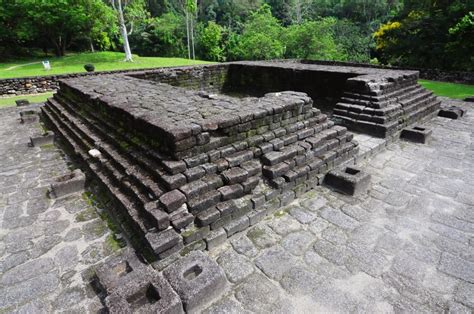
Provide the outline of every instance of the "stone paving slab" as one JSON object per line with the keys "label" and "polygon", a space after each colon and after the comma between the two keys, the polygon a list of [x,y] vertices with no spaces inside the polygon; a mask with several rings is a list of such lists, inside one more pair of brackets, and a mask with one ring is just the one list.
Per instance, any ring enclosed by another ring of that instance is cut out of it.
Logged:
{"label": "stone paving slab", "polygon": [[[109,240],[110,233],[105,222],[97,214],[97,208],[85,197],[80,193],[54,200],[47,197],[47,190],[54,178],[70,172],[70,166],[59,150],[53,145],[38,147],[27,146],[30,136],[41,134],[43,131],[39,123],[19,124],[19,108],[0,109],[0,276],[0,312],[40,313],[53,312],[63,312],[74,313],[95,312],[103,307],[99,299],[89,286],[83,282],[81,273],[114,252]],[[21,107],[21,111],[36,106]]]}

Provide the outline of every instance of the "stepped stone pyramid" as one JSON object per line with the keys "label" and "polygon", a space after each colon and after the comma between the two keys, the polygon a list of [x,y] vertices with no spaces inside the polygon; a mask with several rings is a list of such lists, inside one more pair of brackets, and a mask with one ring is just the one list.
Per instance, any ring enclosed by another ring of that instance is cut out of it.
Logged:
{"label": "stepped stone pyramid", "polygon": [[[386,77],[381,74],[359,74],[337,68],[332,73],[324,66],[290,62],[245,62],[181,68],[172,68],[126,73],[89,76],[60,81],[60,91],[42,108],[46,121],[64,140],[92,176],[100,182],[119,204],[123,215],[143,249],[152,252],[157,259],[163,259],[189,246],[209,249],[227,237],[254,224],[273,211],[320,183],[326,172],[354,157],[359,146],[344,126],[337,125],[312,102],[317,98],[328,107],[333,106],[334,117],[353,128],[385,135],[394,133],[404,125],[427,116],[439,106],[438,102],[416,84],[417,72]],[[344,85],[331,89],[331,83]],[[377,78],[384,83],[373,83]],[[318,95],[320,88],[326,92]]]}

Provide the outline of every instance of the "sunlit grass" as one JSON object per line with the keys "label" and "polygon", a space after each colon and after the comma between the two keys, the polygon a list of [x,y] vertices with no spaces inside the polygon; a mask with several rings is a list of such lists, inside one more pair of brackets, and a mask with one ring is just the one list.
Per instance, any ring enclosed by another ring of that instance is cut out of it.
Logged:
{"label": "sunlit grass", "polygon": [[433,81],[423,80],[419,80],[419,83],[426,88],[432,91],[435,95],[439,96],[443,96],[452,98],[463,99],[469,96],[474,96],[474,85],[452,83]]}
{"label": "sunlit grass", "polygon": [[[142,57],[134,55],[134,62],[124,62],[124,53],[116,52],[99,52],[95,53],[81,53],[68,55],[64,57],[34,58],[29,59],[13,60],[9,62],[0,63],[0,78],[12,78],[32,76],[52,75],[85,72],[84,65],[89,63],[95,65],[95,71],[109,71],[114,70],[137,69],[176,66],[181,66],[206,63],[208,62],[196,60],[191,60],[180,58]],[[43,69],[42,60],[48,60],[51,65],[51,70],[47,71]]]}
{"label": "sunlit grass", "polygon": [[43,94],[31,95],[16,96],[4,98],[0,98],[0,108],[8,107],[16,105],[15,101],[21,99],[25,99],[29,100],[30,103],[36,103],[43,102],[47,100],[47,98],[52,97],[53,93],[41,93]]}

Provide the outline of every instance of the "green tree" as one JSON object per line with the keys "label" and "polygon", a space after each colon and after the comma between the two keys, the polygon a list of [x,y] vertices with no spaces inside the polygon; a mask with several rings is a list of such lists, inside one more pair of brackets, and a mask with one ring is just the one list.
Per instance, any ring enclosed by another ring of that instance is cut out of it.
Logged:
{"label": "green tree", "polygon": [[219,25],[214,22],[209,22],[205,28],[202,31],[200,35],[199,41],[203,51],[203,56],[206,60],[215,61],[224,61],[224,50],[222,46],[223,42],[223,28]]}
{"label": "green tree", "polygon": [[239,44],[239,48],[242,53],[241,57],[244,59],[273,59],[283,57],[285,49],[283,42],[281,41],[281,37],[283,29],[278,20],[272,15],[270,6],[265,4],[256,11],[252,13],[247,21],[244,25]]}
{"label": "green tree", "polygon": [[344,60],[345,56],[334,40],[334,27],[337,20],[334,18],[324,18],[317,21],[312,21],[299,24],[295,24],[288,27],[285,34],[286,52],[285,56],[289,58],[314,59],[333,60]]}
{"label": "green tree", "polygon": [[376,45],[377,56],[383,63],[406,66],[440,68],[450,70],[458,69],[463,70],[473,68],[473,59],[466,56],[472,56],[472,45],[468,42],[464,43],[464,40],[470,40],[472,32],[457,32],[456,27],[470,11],[474,11],[474,3],[470,1],[459,0],[451,1],[430,1],[426,0],[420,1],[406,0],[404,9],[391,21],[380,26],[374,34]]}
{"label": "green tree", "polygon": [[184,18],[180,15],[170,12],[168,12],[161,16],[149,20],[145,23],[137,25],[134,32],[131,36],[132,49],[141,55],[172,57],[185,57],[186,53],[186,47],[184,41],[186,35],[184,25]]}

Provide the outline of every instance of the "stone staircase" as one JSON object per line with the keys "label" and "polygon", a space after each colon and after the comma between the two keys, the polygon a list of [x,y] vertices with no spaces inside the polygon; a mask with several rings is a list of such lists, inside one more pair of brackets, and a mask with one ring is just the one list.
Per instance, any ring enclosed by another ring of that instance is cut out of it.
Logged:
{"label": "stone staircase", "polygon": [[[415,75],[409,76],[407,75],[400,78],[391,80],[376,84],[370,84],[370,77],[358,77],[349,79],[346,85],[346,90],[334,109],[333,118],[337,119],[342,125],[346,126],[352,130],[370,134],[379,137],[385,137],[390,136],[411,124],[431,116],[436,113],[440,106],[441,102],[430,92],[417,83],[417,78]],[[365,83],[362,88],[361,82]]]}

